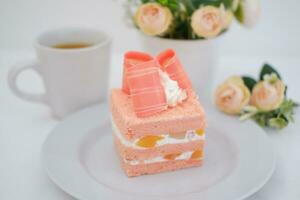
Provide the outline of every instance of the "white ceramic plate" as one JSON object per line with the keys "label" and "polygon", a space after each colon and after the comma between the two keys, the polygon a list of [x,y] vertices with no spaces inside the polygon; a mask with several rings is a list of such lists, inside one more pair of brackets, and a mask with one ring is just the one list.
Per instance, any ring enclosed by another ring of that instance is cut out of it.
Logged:
{"label": "white ceramic plate", "polygon": [[112,135],[109,120],[109,112],[106,105],[98,105],[76,113],[63,121],[50,133],[42,148],[42,159],[49,177],[63,190],[76,198],[84,200],[105,199],[173,199],[181,199],[190,200],[194,199],[209,200],[236,200],[246,198],[261,188],[271,176],[275,167],[275,160],[272,147],[265,133],[251,121],[240,123],[236,118],[228,117],[213,110],[207,113],[209,126],[207,130],[207,135],[204,165],[200,167],[153,175],[129,178],[121,170],[117,156],[113,146]]}

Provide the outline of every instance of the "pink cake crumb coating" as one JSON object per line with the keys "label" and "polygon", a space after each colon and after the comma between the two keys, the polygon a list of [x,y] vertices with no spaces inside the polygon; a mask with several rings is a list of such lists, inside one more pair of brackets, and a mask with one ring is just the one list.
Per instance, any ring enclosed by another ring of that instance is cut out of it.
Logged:
{"label": "pink cake crumb coating", "polygon": [[144,118],[137,117],[133,110],[133,106],[130,97],[126,94],[120,89],[111,89],[111,96],[110,103],[111,108],[112,116],[116,125],[125,138],[129,140],[139,138],[143,136],[157,134],[164,134],[170,132],[177,132],[184,131],[188,130],[205,129],[206,125],[204,110],[195,95],[190,96],[187,100],[180,105],[155,115]]}

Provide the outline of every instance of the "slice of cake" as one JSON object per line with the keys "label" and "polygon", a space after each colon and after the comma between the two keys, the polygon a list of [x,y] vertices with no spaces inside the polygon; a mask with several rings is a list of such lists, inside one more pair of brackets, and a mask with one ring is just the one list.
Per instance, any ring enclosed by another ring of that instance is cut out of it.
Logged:
{"label": "slice of cake", "polygon": [[123,89],[112,89],[110,101],[112,117],[112,125],[114,133],[114,139],[123,169],[128,176],[137,176],[145,174],[151,174],[201,165],[203,157],[203,150],[205,137],[204,132],[206,124],[204,112],[202,107],[192,89],[189,81],[175,53],[171,50],[167,50],[155,58],[139,52],[130,52],[125,55],[124,66]]}

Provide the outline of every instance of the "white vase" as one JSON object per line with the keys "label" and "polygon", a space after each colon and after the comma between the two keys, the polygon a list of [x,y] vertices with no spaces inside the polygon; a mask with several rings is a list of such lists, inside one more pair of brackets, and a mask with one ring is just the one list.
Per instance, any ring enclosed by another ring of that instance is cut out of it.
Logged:
{"label": "white vase", "polygon": [[167,39],[156,37],[151,37],[140,33],[139,35],[141,43],[142,50],[152,54],[152,55],[156,55],[160,52],[168,48],[175,50],[191,80],[194,88],[202,100],[207,100],[210,98],[211,90],[212,79],[213,73],[217,63],[217,57],[218,59],[216,48],[219,39],[201,40],[181,40]]}

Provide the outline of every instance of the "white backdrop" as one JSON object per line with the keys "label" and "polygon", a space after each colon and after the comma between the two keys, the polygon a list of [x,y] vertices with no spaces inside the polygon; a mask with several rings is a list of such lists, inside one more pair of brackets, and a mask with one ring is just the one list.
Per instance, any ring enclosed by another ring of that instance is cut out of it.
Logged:
{"label": "white backdrop", "polygon": [[[134,28],[130,29],[125,25],[123,18],[123,9],[121,4],[121,0],[23,0],[0,0],[0,48],[25,49],[30,49],[33,38],[42,31],[53,28],[65,26],[83,26],[94,27],[105,30],[110,33],[114,38],[114,50],[121,52],[127,49],[134,49],[138,48],[138,42],[135,38],[136,33]],[[261,19],[255,29],[249,30],[243,28],[236,24],[231,29],[222,39],[220,47],[220,52],[222,56],[237,56],[241,55],[254,56],[283,56],[294,57],[300,55],[300,13],[299,9],[300,5],[300,1],[294,0],[262,0],[262,12]]]}

